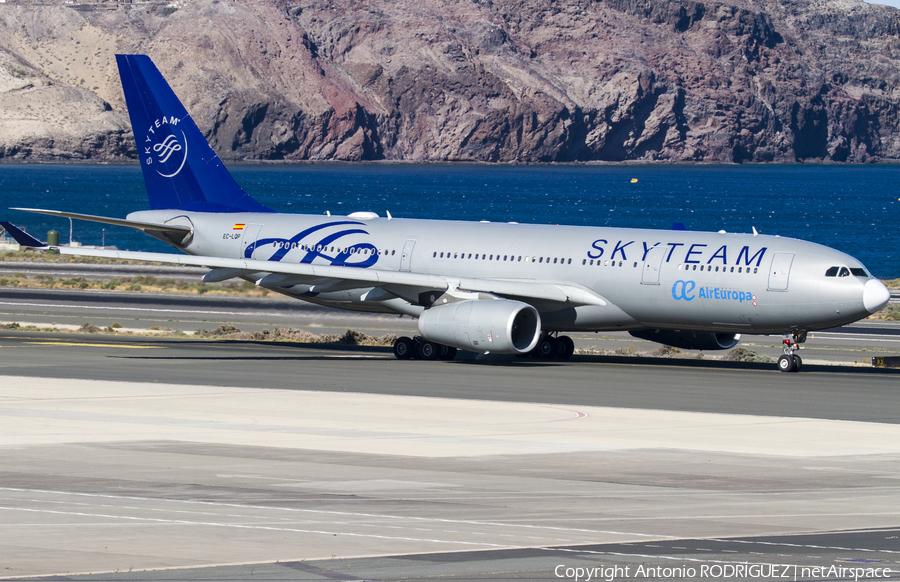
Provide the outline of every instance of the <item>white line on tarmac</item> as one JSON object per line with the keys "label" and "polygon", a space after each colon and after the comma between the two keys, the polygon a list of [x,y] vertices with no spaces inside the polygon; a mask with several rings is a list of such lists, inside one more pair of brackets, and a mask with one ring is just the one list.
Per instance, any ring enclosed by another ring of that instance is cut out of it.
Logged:
{"label": "white line on tarmac", "polygon": [[895,342],[900,341],[900,336],[886,339],[878,339],[885,337],[881,334],[850,333],[828,332],[815,332],[810,334],[810,339],[844,339],[860,341],[882,341]]}
{"label": "white line on tarmac", "polygon": [[[20,500],[9,496],[5,501],[27,501],[39,504],[74,505],[80,507],[141,511],[155,513],[171,513],[220,517],[257,521],[262,520],[273,520],[297,523],[297,520],[284,517],[277,517],[257,515],[249,515],[221,514],[209,511],[179,510],[149,507],[127,506],[108,504],[93,504],[68,501],[57,501],[41,499],[32,499]],[[342,525],[352,527],[363,527],[384,529],[424,531],[435,533],[444,533],[489,536],[496,538],[508,538],[531,539],[544,542],[550,541],[564,543],[590,543],[594,540],[578,540],[530,536],[518,534],[503,534],[475,531],[465,531],[442,529],[434,529],[396,525],[386,525],[382,523],[349,522],[341,521],[331,523],[317,520],[302,520],[304,524]],[[109,515],[57,510],[58,511],[22,508],[18,508],[19,511],[49,512],[64,515],[110,517]],[[204,522],[187,522],[180,520],[163,520],[164,523],[180,524],[185,523],[208,525]],[[114,517],[132,520],[139,520],[143,519],[153,522],[160,521],[149,518],[119,516]],[[13,508],[0,506],[0,510],[16,510]]]}
{"label": "white line on tarmac", "polygon": [[[497,522],[402,516],[275,507],[266,507],[238,504],[227,504],[199,501],[162,499],[12,488],[0,488],[0,490],[35,493],[44,493],[121,500],[165,502],[259,510],[268,510],[383,519],[390,519],[498,527],[547,530],[558,532],[623,535],[660,539],[683,540],[680,536],[559,527]],[[176,524],[253,528],[302,533],[335,533],[270,526],[257,526],[159,519],[73,512],[16,508],[0,506],[0,509],[54,513],[62,515],[104,517]],[[629,520],[663,521],[689,519],[708,519],[824,516],[830,517],[851,516],[873,516],[900,515],[900,512],[849,512],[822,514],[789,514],[705,515],[635,518]],[[748,540],[703,538],[707,541],[792,547],[899,554],[897,550],[836,547]],[[34,503],[64,503],[88,507],[102,507],[154,512],[166,512],[205,515],[220,515],[213,512],[209,512],[111,505],[106,504],[94,505],[69,501],[55,501],[31,499]],[[407,527],[365,523],[335,522],[335,524],[359,527],[378,527],[384,529],[410,529]],[[468,531],[469,535],[491,535],[495,537],[518,537],[524,539],[549,540],[532,536]],[[247,519],[286,519],[251,515],[225,515],[224,517]],[[426,531],[438,533],[463,533],[455,530],[435,530],[423,528],[412,528],[418,531]],[[597,543],[590,542],[551,538],[552,541],[568,543]],[[374,536],[385,539],[412,540],[417,538]],[[355,534],[365,538],[367,534]],[[508,547],[500,544],[495,547]],[[427,539],[423,541],[439,541]],[[673,549],[689,549],[679,547]]]}
{"label": "white line on tarmac", "polygon": [[377,514],[279,507],[265,507],[242,504],[220,503],[205,501],[147,498],[143,497],[125,496],[44,490],[0,487],[0,491],[11,491],[27,493],[42,493],[107,499],[158,502],[162,501],[171,503],[259,510],[272,510],[285,512],[382,519],[387,520],[406,520],[413,521],[472,525],[566,532],[631,536],[658,539],[682,539],[677,536],[606,530],[599,530],[498,522],[410,516],[399,516],[387,514]]}
{"label": "white line on tarmac", "polygon": [[294,533],[304,533],[347,536],[402,541],[426,542],[498,548],[507,548],[509,545],[474,542],[393,536],[347,532],[265,526],[193,521],[114,515],[110,515],[76,512],[68,512],[40,509],[5,507],[0,506],[0,510],[18,511],[47,514],[78,516],[95,518],[100,517],[105,518],[170,525],[182,525],[260,530]]}
{"label": "white line on tarmac", "polygon": [[113,310],[130,311],[172,313],[170,312],[183,313],[229,315],[253,315],[260,316],[273,314],[264,312],[244,312],[204,310],[190,310],[179,308],[160,309],[148,308],[126,307],[100,306],[75,305],[59,304],[37,303],[13,302],[0,302],[0,305],[25,306],[31,306],[49,308],[75,309]]}

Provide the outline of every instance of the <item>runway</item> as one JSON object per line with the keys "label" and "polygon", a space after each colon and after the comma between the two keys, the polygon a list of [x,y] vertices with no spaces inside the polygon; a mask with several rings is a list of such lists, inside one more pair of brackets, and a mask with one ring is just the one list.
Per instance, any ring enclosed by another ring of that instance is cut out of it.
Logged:
{"label": "runway", "polygon": [[900,370],[807,365],[801,374],[781,374],[770,364],[741,363],[650,358],[577,356],[568,362],[525,360],[512,357],[461,357],[453,362],[395,361],[390,348],[334,346],[75,334],[49,334],[0,331],[1,374],[38,378],[82,379],[345,392],[533,403],[558,403],[611,407],[747,414],[900,423]]}
{"label": "runway", "polygon": [[[777,564],[800,579],[845,579],[849,576],[803,576],[805,567],[882,567],[900,573],[900,375],[892,370],[808,363],[801,374],[782,374],[765,364],[580,355],[569,362],[470,357],[451,362],[395,361],[388,348],[338,347],[191,339],[0,331],[0,577],[57,576],[80,580],[561,580],[570,568],[629,567],[625,579],[702,579],[700,567]],[[50,304],[118,307],[117,319],[132,306],[176,311],[187,302],[157,303],[128,298],[49,294],[23,298],[0,294],[6,310],[54,320],[84,318]],[[894,341],[897,332],[889,325],[866,325],[821,339],[818,353],[861,358],[878,343],[853,340],[861,336]],[[357,315],[259,308],[271,321],[307,321],[338,330]],[[241,310],[244,300],[199,298],[194,310]],[[352,328],[390,331],[399,321],[363,315]],[[180,320],[210,327],[202,316],[181,313]],[[252,314],[241,326],[272,325]],[[784,579],[771,571],[742,579]]]}
{"label": "runway", "polygon": [[[202,329],[212,329],[222,324],[237,325],[241,330],[256,331],[278,327],[300,328],[316,333],[341,333],[351,328],[372,335],[396,334],[414,335],[418,333],[415,319],[395,315],[358,313],[323,307],[275,295],[264,298],[249,298],[237,296],[159,294],[63,289],[21,289],[0,287],[0,322],[16,322],[26,324],[79,326],[87,322],[102,328],[117,323],[128,329],[146,330],[153,327],[193,332]],[[806,363],[870,364],[872,356],[900,355],[900,322],[864,321],[842,328],[812,333],[801,354]],[[577,347],[584,349],[625,350],[648,352],[657,349],[660,345],[635,338],[624,332],[571,334]],[[774,359],[781,353],[780,337],[745,335],[739,345]]]}

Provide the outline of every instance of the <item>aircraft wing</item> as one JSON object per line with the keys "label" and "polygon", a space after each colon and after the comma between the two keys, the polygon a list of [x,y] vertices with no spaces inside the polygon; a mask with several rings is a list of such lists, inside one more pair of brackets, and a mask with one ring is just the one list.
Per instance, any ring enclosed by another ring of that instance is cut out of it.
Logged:
{"label": "aircraft wing", "polygon": [[407,287],[412,289],[443,291],[456,290],[494,294],[502,297],[528,299],[573,305],[608,305],[604,299],[592,291],[582,286],[566,282],[522,280],[518,279],[461,278],[421,273],[340,266],[320,265],[164,253],[59,247],[49,247],[8,222],[0,222],[11,236],[23,247],[41,250],[53,249],[64,255],[87,256],[205,267],[212,270],[203,278],[205,282],[221,281],[244,275],[255,275],[260,286],[284,286],[307,284],[318,286],[322,291],[331,290],[377,287]]}

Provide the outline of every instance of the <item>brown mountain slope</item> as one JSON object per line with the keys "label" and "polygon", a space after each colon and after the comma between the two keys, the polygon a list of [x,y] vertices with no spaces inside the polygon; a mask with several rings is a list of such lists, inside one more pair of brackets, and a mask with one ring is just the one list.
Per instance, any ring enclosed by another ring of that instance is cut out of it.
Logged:
{"label": "brown mountain slope", "polygon": [[7,4],[0,6],[0,154],[9,159],[95,158],[120,159],[134,153],[113,57],[116,52],[150,53],[223,159],[363,159],[503,161],[650,160],[721,162],[823,160],[851,162],[900,159],[900,11],[855,0],[484,0],[453,2],[442,0],[190,0],[171,5],[54,5]]}

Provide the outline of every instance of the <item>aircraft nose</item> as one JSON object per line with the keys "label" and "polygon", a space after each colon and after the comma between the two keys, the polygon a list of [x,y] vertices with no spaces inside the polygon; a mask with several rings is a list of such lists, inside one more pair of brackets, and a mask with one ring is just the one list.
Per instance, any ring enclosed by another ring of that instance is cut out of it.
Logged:
{"label": "aircraft nose", "polygon": [[890,293],[886,286],[880,281],[876,279],[870,279],[865,283],[863,294],[863,302],[866,309],[871,313],[875,313],[884,307],[890,299]]}

